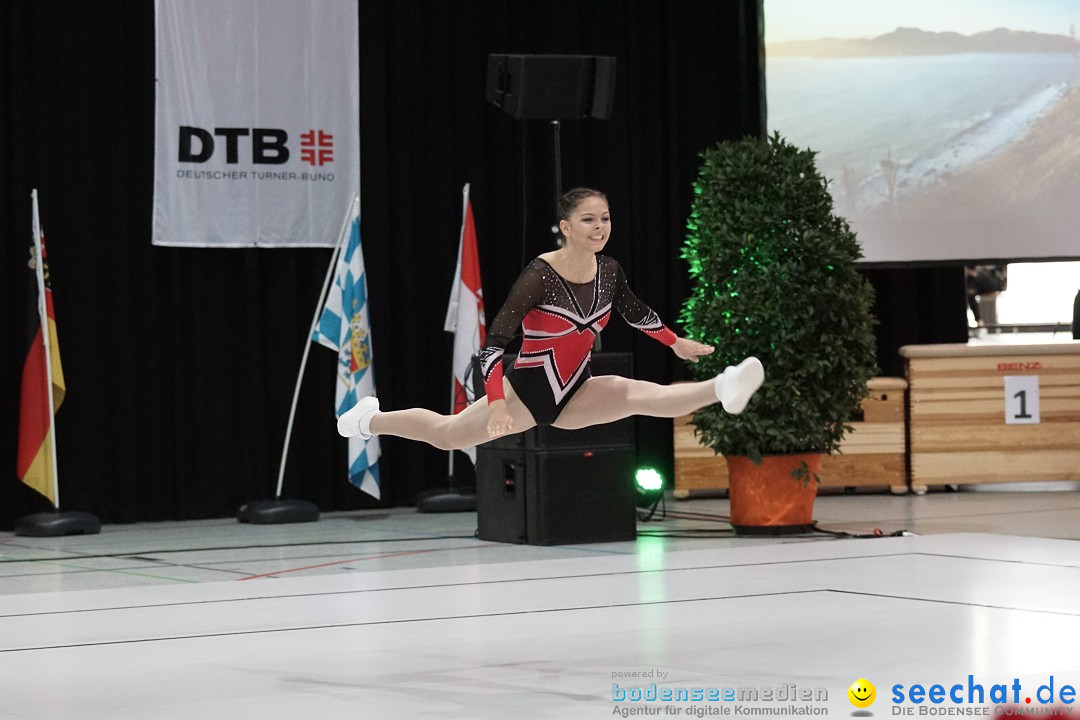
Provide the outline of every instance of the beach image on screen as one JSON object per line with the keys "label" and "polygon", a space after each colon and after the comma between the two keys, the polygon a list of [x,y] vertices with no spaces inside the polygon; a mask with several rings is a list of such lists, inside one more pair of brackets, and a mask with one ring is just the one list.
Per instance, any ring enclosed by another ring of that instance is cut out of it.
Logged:
{"label": "beach image on screen", "polygon": [[796,145],[816,150],[819,170],[828,178],[836,212],[846,217],[858,235],[868,262],[899,262],[1004,258],[1080,257],[1080,47],[1073,21],[1080,21],[1080,1],[1036,0],[1022,3],[991,0],[889,3],[878,0],[765,0],[767,126]]}

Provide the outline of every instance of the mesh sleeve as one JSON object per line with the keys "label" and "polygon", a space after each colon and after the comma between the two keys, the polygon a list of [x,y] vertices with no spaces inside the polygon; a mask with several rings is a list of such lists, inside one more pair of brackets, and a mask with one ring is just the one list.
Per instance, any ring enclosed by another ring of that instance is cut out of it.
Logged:
{"label": "mesh sleeve", "polygon": [[518,330],[525,315],[543,300],[544,282],[542,273],[530,265],[522,273],[511,289],[506,301],[487,330],[486,342],[480,354],[480,361],[488,402],[504,398],[502,359],[505,349]]}
{"label": "mesh sleeve", "polygon": [[630,289],[621,266],[616,265],[616,278],[614,304],[620,314],[628,324],[667,346],[673,345],[677,339],[676,334],[662,323],[657,314],[634,295]]}

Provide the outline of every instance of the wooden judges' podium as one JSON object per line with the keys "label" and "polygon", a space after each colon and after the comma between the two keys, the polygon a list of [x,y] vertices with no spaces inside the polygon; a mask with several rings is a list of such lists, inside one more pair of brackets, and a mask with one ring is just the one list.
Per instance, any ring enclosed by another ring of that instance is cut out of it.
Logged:
{"label": "wooden judges' podium", "polygon": [[909,391],[909,437],[912,487],[921,488],[934,484],[956,485],[1021,481],[1080,481],[1080,341],[1051,344],[983,345],[948,344],[903,346],[899,352],[905,360]]}
{"label": "wooden judges' podium", "polygon": [[[868,381],[869,395],[862,400],[860,415],[850,423],[853,429],[843,440],[840,453],[824,457],[819,472],[822,487],[888,487],[895,495],[907,492],[907,471],[905,457],[905,393],[908,383],[901,378],[879,377]],[[685,499],[697,494],[726,490],[728,486],[727,463],[723,456],[716,455],[711,448],[701,445],[688,416],[674,419],[675,484],[674,495],[677,499]]]}

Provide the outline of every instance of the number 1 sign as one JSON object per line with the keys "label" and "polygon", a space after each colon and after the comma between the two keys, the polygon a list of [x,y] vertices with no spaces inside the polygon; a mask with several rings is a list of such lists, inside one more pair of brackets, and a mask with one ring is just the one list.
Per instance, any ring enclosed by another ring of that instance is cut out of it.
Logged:
{"label": "number 1 sign", "polygon": [[1039,377],[1035,375],[1004,376],[1005,424],[1040,424],[1039,389]]}

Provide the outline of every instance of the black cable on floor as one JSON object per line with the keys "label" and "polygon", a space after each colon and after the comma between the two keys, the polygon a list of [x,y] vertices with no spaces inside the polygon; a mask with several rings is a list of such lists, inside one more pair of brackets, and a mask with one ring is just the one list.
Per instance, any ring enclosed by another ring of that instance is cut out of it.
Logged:
{"label": "black cable on floor", "polygon": [[637,538],[646,537],[688,539],[714,539],[718,536],[733,536],[735,531],[731,528],[681,528],[683,529],[638,531]]}
{"label": "black cable on floor", "polygon": [[877,527],[870,533],[855,533],[847,531],[839,531],[829,530],[820,527],[815,524],[812,528],[812,532],[823,534],[834,537],[843,538],[871,539],[889,537],[894,537],[913,536],[914,534],[904,530],[897,530],[887,533]]}

